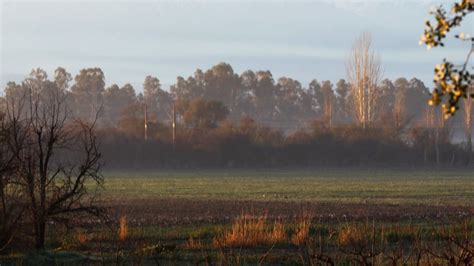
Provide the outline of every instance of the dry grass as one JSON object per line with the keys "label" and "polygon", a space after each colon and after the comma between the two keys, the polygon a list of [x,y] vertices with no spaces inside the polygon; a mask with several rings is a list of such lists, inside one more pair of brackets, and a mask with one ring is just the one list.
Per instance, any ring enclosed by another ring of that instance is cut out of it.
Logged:
{"label": "dry grass", "polygon": [[[350,260],[361,263],[363,265],[379,265],[383,259],[384,254],[383,253],[386,247],[383,236],[384,232],[384,229],[377,228],[373,220],[371,225],[369,222],[362,224],[350,224],[348,223],[340,229],[338,240],[339,250],[347,255]],[[392,253],[389,257],[392,257]]]}
{"label": "dry grass", "polygon": [[280,220],[278,220],[274,222],[273,227],[271,231],[270,239],[272,240],[272,243],[281,243],[286,240],[286,235],[285,224]]}
{"label": "dry grass", "polygon": [[195,240],[191,235],[188,240],[188,241],[183,244],[183,248],[189,250],[200,250],[204,248],[206,246],[199,240]]}
{"label": "dry grass", "polygon": [[125,241],[126,237],[127,239],[128,231],[128,226],[126,218],[126,216],[122,215],[119,219],[119,229],[118,236],[120,241]]}
{"label": "dry grass", "polygon": [[304,213],[297,219],[296,224],[296,228],[295,233],[291,239],[292,243],[299,246],[304,244],[308,241],[309,237],[311,223],[312,219],[315,216],[310,213]]}
{"label": "dry grass", "polygon": [[359,226],[347,225],[340,230],[338,241],[341,246],[357,245],[361,244],[361,242],[365,241],[371,233],[364,226],[364,228]]}
{"label": "dry grass", "polygon": [[274,221],[273,224],[269,222],[267,214],[259,216],[250,214],[242,214],[234,220],[230,229],[219,234],[214,240],[215,245],[220,247],[222,246],[231,247],[242,246],[249,247],[261,245],[269,245],[277,243],[284,242],[286,238],[286,232],[284,223],[278,220]]}
{"label": "dry grass", "polygon": [[[96,254],[100,254],[102,261],[113,261],[117,263],[140,265],[140,261],[172,262],[178,259],[188,259],[203,263],[221,265],[239,265],[251,262],[258,264],[265,262],[271,264],[277,261],[289,258],[288,264],[300,263],[304,265],[340,264],[363,265],[471,265],[474,260],[473,245],[473,232],[474,224],[472,219],[445,225],[433,224],[377,224],[374,220],[370,222],[347,221],[330,225],[322,222],[315,222],[310,212],[303,212],[294,220],[270,219],[266,211],[262,212],[253,211],[252,214],[244,213],[236,217],[226,230],[220,225],[201,228],[196,231],[196,226],[171,228],[161,231],[161,227],[146,228],[134,225],[131,215],[121,216],[116,227],[105,227],[97,231],[75,230],[69,235],[59,233],[58,236],[63,238],[59,250],[78,250],[88,252],[93,249]],[[173,244],[165,244],[169,240]]]}

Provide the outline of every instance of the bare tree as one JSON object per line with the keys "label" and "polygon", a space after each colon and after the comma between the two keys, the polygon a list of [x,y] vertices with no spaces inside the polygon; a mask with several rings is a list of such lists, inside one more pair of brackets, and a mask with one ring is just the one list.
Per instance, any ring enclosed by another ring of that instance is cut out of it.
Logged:
{"label": "bare tree", "polygon": [[381,78],[382,72],[381,59],[371,50],[371,37],[369,33],[364,33],[357,38],[347,59],[346,68],[348,80],[351,85],[351,92],[353,112],[356,123],[357,122],[364,128],[375,121],[377,108],[376,107],[379,97],[377,86]]}
{"label": "bare tree", "polygon": [[11,153],[15,155],[15,166],[13,175],[17,180],[23,191],[35,237],[35,248],[40,249],[44,248],[46,227],[49,222],[67,222],[72,216],[76,218],[85,213],[97,215],[101,213],[101,209],[95,205],[95,197],[93,193],[89,193],[88,181],[100,187],[103,182],[103,178],[100,173],[100,154],[98,150],[98,141],[95,129],[95,122],[97,118],[91,123],[78,120],[71,116],[66,104],[67,94],[54,83],[46,79],[45,75],[38,75],[34,74],[23,83],[25,93],[23,97],[17,98],[7,98],[6,118],[9,123],[16,121],[21,125],[17,127],[22,136],[22,142],[13,141],[9,147]]}
{"label": "bare tree", "polygon": [[16,160],[18,154],[13,152],[11,148],[14,145],[23,147],[24,137],[24,130],[22,130],[23,125],[20,121],[18,114],[12,113],[7,114],[3,105],[0,112],[0,251],[9,245],[20,227],[20,221],[27,208],[24,199],[24,192],[18,182],[18,178],[15,174],[15,169],[17,165]]}

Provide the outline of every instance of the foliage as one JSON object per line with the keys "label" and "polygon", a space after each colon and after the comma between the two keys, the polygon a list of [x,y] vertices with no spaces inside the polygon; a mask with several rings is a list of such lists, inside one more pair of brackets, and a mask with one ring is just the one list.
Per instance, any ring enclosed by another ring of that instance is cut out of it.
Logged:
{"label": "foliage", "polygon": [[189,127],[204,129],[214,128],[217,127],[218,123],[225,119],[229,112],[227,108],[220,102],[216,101],[207,101],[201,98],[200,98],[189,101],[190,100],[183,100],[178,102],[176,107],[178,111],[183,117],[184,123]]}
{"label": "foliage", "polygon": [[[454,36],[461,41],[470,41],[472,45],[465,62],[459,68],[455,64],[444,59],[442,63],[437,65],[434,70],[435,74],[434,81],[436,86],[432,93],[432,96],[429,102],[430,105],[437,105],[441,104],[444,115],[448,118],[456,113],[459,108],[459,99],[470,97],[472,93],[470,89],[474,80],[474,74],[470,73],[467,68],[472,53],[474,49],[474,39],[463,33]],[[474,11],[474,2],[471,0],[461,0],[454,4],[451,10],[452,15],[448,15],[447,11],[440,6],[433,13],[437,24],[433,25],[430,21],[426,21],[426,27],[424,33],[421,38],[420,44],[426,44],[428,48],[440,46],[444,46],[444,40],[447,36],[448,32],[454,28],[460,26],[463,19],[469,14]]]}

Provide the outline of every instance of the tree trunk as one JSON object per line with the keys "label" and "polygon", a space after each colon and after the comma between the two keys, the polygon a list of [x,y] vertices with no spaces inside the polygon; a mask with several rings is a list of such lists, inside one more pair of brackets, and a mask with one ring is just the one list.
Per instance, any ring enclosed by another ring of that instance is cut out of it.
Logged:
{"label": "tree trunk", "polygon": [[41,213],[39,217],[38,216],[38,221],[36,221],[35,232],[35,248],[38,250],[44,249],[45,237],[45,230],[46,224],[43,213],[42,215]]}

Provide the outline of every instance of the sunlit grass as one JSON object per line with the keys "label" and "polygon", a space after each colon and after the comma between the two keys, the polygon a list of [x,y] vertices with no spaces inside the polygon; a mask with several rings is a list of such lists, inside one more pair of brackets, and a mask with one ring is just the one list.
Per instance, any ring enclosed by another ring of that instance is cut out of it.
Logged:
{"label": "sunlit grass", "polygon": [[246,214],[243,213],[232,222],[231,228],[220,233],[214,240],[214,244],[218,247],[232,247],[253,246],[274,244],[282,242],[286,240],[285,226],[282,221],[269,221],[266,214],[262,215]]}

